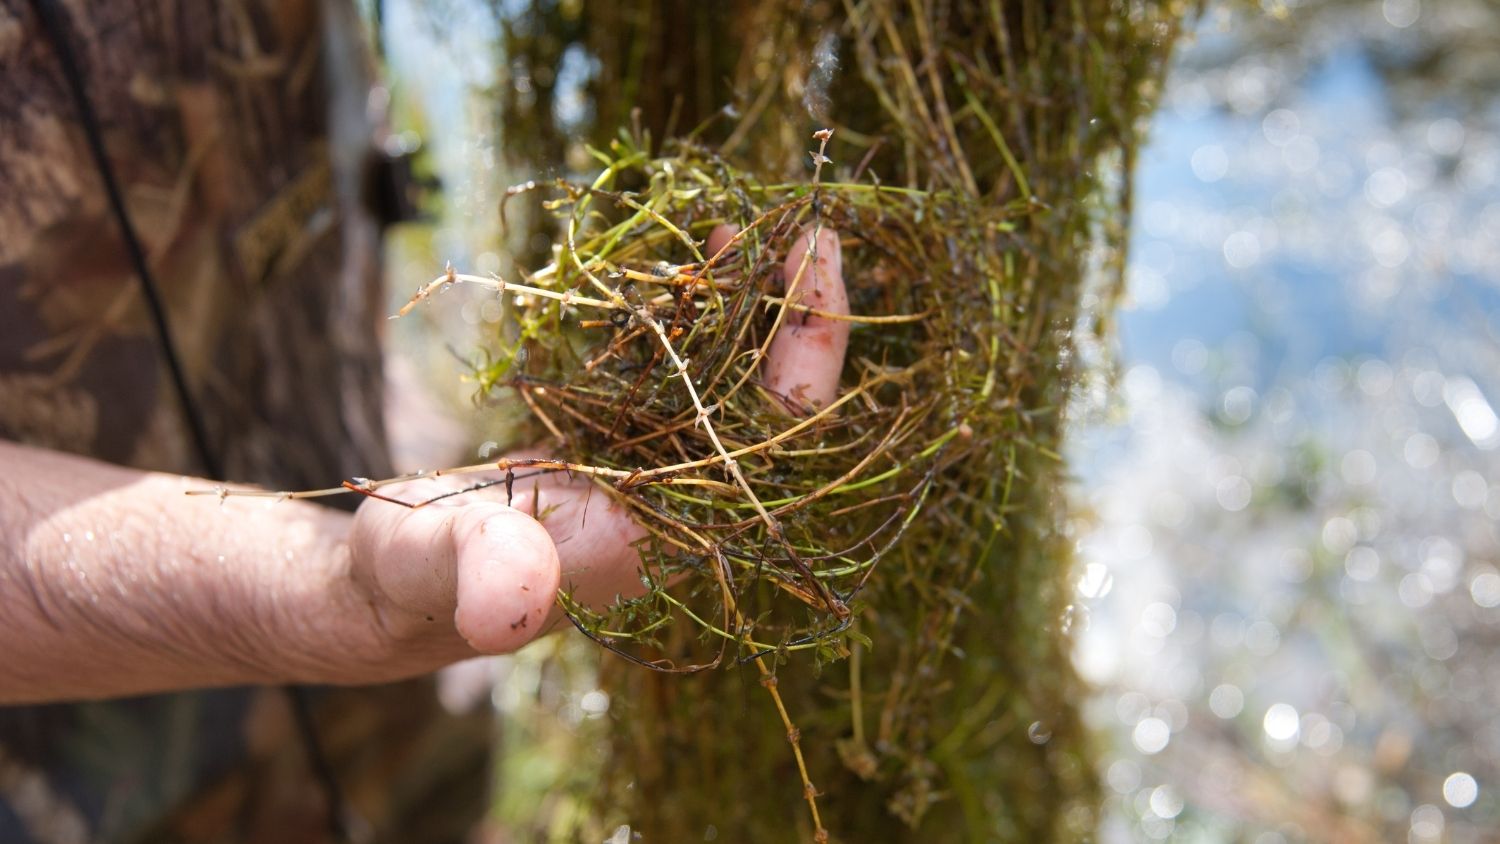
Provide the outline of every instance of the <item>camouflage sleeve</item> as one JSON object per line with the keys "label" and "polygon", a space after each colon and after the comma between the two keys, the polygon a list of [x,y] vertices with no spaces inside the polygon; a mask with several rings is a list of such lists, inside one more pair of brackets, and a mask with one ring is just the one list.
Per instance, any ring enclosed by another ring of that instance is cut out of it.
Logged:
{"label": "camouflage sleeve", "polygon": [[[114,173],[159,284],[191,387],[203,408],[212,444],[233,479],[292,486],[389,473],[381,414],[379,228],[362,194],[371,160],[371,125],[365,111],[370,64],[351,3],[310,0],[52,2],[62,11]],[[117,223],[110,213],[59,64],[26,0],[0,0],[0,286],[0,436],[143,468],[194,472],[185,430]],[[0,842],[320,840],[325,815],[278,691],[238,689],[49,707],[0,708]],[[354,802],[384,828],[400,829],[391,789],[425,793],[402,765],[445,729],[474,730],[451,765],[483,765],[484,724],[438,718],[430,689],[421,683],[376,690],[325,692],[316,703],[328,745]],[[472,819],[478,796],[452,819]]]}

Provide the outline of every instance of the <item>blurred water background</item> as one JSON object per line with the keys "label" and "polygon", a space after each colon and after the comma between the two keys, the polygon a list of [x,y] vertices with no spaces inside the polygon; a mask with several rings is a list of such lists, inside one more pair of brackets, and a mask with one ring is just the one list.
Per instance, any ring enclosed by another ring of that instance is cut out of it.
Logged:
{"label": "blurred water background", "polygon": [[[1210,4],[1179,56],[1138,166],[1128,291],[1113,351],[1119,378],[1090,380],[1080,392],[1069,456],[1077,475],[1078,602],[1060,622],[1078,636],[1077,666],[1098,689],[1086,712],[1106,742],[1103,841],[1500,841],[1500,663],[1492,658],[1500,627],[1500,246],[1500,7],[1484,0],[1284,0]],[[397,231],[389,251],[393,308],[447,261],[480,271],[507,271],[494,210],[505,185],[494,99],[500,2],[387,0],[383,6],[393,151],[415,152],[445,187],[429,225]],[[460,409],[473,391],[457,379],[472,327],[500,318],[478,298],[423,310],[393,326],[393,344],[416,380],[442,385],[438,402]],[[608,709],[608,696],[585,675],[550,690],[538,686],[541,655],[524,653],[483,673],[502,712],[540,694],[551,716],[573,726]],[[417,450],[434,440],[431,426],[397,428],[397,440]],[[564,85],[581,85],[592,69],[581,56],[557,69]]]}
{"label": "blurred water background", "polygon": [[1308,2],[1211,6],[1176,63],[1140,163],[1127,302],[1118,319],[1118,392],[1085,397],[1069,453],[1078,474],[1079,603],[1065,623],[1081,628],[1076,663],[1100,691],[1089,707],[1090,723],[1115,738],[1106,763],[1105,841],[1500,841],[1500,661],[1500,551],[1497,547],[1500,371],[1500,142],[1500,11],[1488,2]]}

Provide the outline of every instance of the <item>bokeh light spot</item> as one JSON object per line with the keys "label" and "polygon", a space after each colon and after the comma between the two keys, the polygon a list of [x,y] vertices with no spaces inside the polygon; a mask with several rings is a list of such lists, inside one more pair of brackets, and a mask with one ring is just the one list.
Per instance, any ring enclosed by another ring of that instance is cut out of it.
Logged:
{"label": "bokeh light spot", "polygon": [[1466,808],[1474,803],[1478,796],[1478,784],[1474,777],[1465,772],[1455,772],[1447,777],[1443,784],[1442,790],[1445,801],[1451,806],[1458,808]]}

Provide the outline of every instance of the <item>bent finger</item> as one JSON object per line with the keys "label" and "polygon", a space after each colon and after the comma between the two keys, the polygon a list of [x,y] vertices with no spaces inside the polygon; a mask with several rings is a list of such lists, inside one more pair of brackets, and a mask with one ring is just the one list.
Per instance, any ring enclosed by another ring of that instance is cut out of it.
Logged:
{"label": "bent finger", "polygon": [[726,224],[720,224],[711,231],[706,241],[704,255],[710,259],[717,255],[731,240],[739,231],[736,227]]}
{"label": "bent finger", "polygon": [[586,478],[554,473],[533,484],[517,485],[513,505],[523,513],[534,513],[556,547],[560,561],[560,585],[577,601],[596,610],[608,607],[618,596],[635,597],[646,591],[640,579],[641,557],[636,545],[647,533],[631,516],[628,508]]}
{"label": "bent finger", "polygon": [[390,609],[387,623],[399,635],[408,635],[445,616],[451,618],[452,627],[472,649],[487,654],[513,651],[537,636],[552,603],[560,578],[558,554],[549,535],[538,522],[518,510],[488,500],[453,506],[436,505],[406,511],[379,502],[370,502],[358,512],[351,542],[358,576],[364,576],[385,599]]}
{"label": "bent finger", "polygon": [[[765,365],[765,384],[795,412],[824,407],[836,397],[849,338],[850,323],[801,310],[788,309],[768,350]],[[842,258],[838,234],[825,227],[814,236],[812,232],[801,234],[789,251],[783,269],[788,301],[827,314],[849,315],[849,302],[842,271]]]}

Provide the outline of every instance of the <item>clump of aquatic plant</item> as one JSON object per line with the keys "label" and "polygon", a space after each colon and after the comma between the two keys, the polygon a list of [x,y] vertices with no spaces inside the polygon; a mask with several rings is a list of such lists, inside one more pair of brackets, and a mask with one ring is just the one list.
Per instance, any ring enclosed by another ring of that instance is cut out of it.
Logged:
{"label": "clump of aquatic plant", "polygon": [[[448,269],[416,298],[461,282],[490,286],[507,301],[507,316],[473,371],[483,396],[526,405],[541,457],[468,467],[515,473],[569,471],[629,508],[641,526],[642,594],[594,609],[564,591],[557,600],[579,630],[610,653],[601,682],[612,696],[604,762],[593,777],[568,776],[572,800],[507,800],[529,812],[511,823],[556,840],[603,836],[623,823],[657,841],[725,840],[1071,840],[1089,833],[1097,791],[1068,653],[1069,554],[1061,524],[1059,434],[1075,367],[1073,350],[1090,247],[1102,245],[1117,270],[1130,182],[1102,179],[1108,158],[1127,175],[1139,127],[1185,8],[1174,3],[896,0],[730,2],[706,17],[700,5],[621,3],[598,9],[542,1],[506,10],[508,66],[519,80],[505,103],[518,138],[551,139],[543,146],[513,144],[545,175],[511,190],[503,209],[520,240],[513,277],[480,277]],[[779,331],[806,318],[848,321],[851,333],[838,397],[822,405],[766,387],[766,354]],[[604,139],[590,146],[557,127],[556,58],[575,48],[600,61],[590,92]],[[824,310],[803,295],[816,248],[793,260],[794,244],[837,232],[850,312]],[[704,73],[685,101],[662,76],[696,66]],[[692,108],[719,95],[734,107],[716,115]],[[614,128],[634,104],[629,130]],[[374,495],[386,482],[354,484]]]}
{"label": "clump of aquatic plant", "polygon": [[[530,182],[507,202],[510,219],[551,235],[551,253],[530,256],[544,267],[514,280],[549,292],[527,296],[479,377],[487,388],[523,397],[537,426],[570,464],[591,467],[601,492],[626,502],[651,535],[642,546],[644,594],[599,613],[561,597],[581,631],[623,659],[606,662],[603,684],[613,697],[602,785],[580,796],[588,822],[517,821],[557,836],[607,834],[620,822],[659,840],[697,840],[711,827],[732,840],[903,838],[907,825],[930,837],[1074,839],[1091,828],[1095,787],[1086,738],[1076,712],[1082,690],[1067,661],[1068,551],[1060,532],[1058,437],[1074,371],[1072,332],[1080,326],[1087,251],[1104,243],[1106,272],[1119,270],[1132,149],[1186,6],[1174,4],[995,2],[850,2],[730,4],[720,26],[689,9],[676,16],[644,3],[563,21],[561,42],[542,37],[569,7],[541,3],[508,21],[512,73],[573,45],[602,61],[592,92],[601,138],[587,148],[597,176]],[[838,399],[816,408],[767,390],[762,363],[777,331],[808,314],[850,321],[849,349]],[[795,242],[811,229],[839,233],[850,315],[819,313],[797,295],[802,273],[781,270]],[[686,100],[669,96],[700,42],[737,47],[699,55],[704,72],[725,72],[732,111],[708,115],[692,103],[714,99],[696,83]],[[517,119],[546,114],[546,97],[507,100]],[[683,51],[621,50],[621,43],[676,43]],[[710,233],[723,225],[740,233],[709,250]]]}

